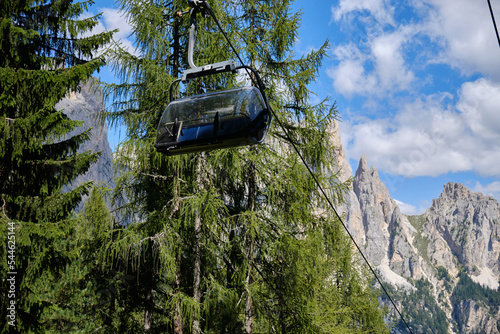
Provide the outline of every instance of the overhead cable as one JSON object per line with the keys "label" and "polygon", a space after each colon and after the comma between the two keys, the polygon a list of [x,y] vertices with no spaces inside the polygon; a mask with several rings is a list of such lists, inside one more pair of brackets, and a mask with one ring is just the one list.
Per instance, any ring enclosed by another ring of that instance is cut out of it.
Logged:
{"label": "overhead cable", "polygon": [[[300,158],[302,162],[317,185],[320,191],[334,213],[341,223],[343,227],[366,263],[379,284],[388,298],[401,319],[410,333],[413,334],[411,329],[393,300],[375,271],[362,251],[356,242],[352,234],[351,234],[343,220],[339,214],[315,175],[289,134],[288,131],[269,104],[270,111],[278,123],[287,138]],[[205,3],[210,14],[216,23],[219,29],[242,65],[242,66],[246,66],[235,48],[222,28],[213,11],[206,0]],[[255,85],[257,85],[253,76],[249,76]]]}
{"label": "overhead cable", "polygon": [[494,16],[494,15],[490,0],[487,0],[488,4],[492,19],[496,35],[496,36],[500,47],[500,38],[496,23]]}

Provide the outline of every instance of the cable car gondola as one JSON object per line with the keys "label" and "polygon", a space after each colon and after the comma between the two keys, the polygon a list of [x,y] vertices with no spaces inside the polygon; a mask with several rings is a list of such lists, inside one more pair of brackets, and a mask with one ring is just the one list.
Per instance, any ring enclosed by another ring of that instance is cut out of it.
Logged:
{"label": "cable car gondola", "polygon": [[[175,80],[170,87],[170,102],[163,113],[158,126],[155,147],[157,151],[169,155],[174,155],[262,143],[266,136],[271,120],[270,110],[259,75],[254,69],[248,66],[239,66],[231,60],[199,67],[195,66],[193,60],[193,53],[196,30],[196,15],[200,12],[206,16],[209,9],[207,1],[197,1],[190,10],[191,22],[188,50],[188,61],[191,68],[183,72],[182,78]],[[181,81],[185,83],[191,79],[226,72],[235,72],[239,69],[244,69],[251,72],[258,87],[250,86],[228,90],[191,96],[180,99],[173,99],[173,87]]]}

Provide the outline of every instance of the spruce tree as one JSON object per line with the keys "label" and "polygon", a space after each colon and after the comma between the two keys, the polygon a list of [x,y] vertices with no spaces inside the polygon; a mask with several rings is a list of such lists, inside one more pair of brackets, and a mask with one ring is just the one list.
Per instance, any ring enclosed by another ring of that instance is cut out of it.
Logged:
{"label": "spruce tree", "polygon": [[[62,192],[63,186],[69,184],[79,175],[85,172],[99,155],[91,152],[76,153],[82,142],[89,139],[89,131],[66,139],[67,134],[82,123],[69,119],[62,111],[55,108],[56,103],[71,91],[77,91],[80,82],[84,82],[104,64],[104,58],[95,56],[97,51],[111,40],[111,32],[84,37],[97,23],[98,16],[83,19],[79,18],[94,1],[79,2],[48,0],[20,0],[16,1],[2,1],[0,6],[0,216],[2,229],[0,250],[2,279],[10,272],[17,271],[15,300],[16,312],[15,328],[2,322],[2,329],[23,332],[50,330],[65,331],[80,326],[81,317],[74,311],[79,306],[70,305],[66,294],[55,295],[56,290],[63,292],[61,285],[70,284],[71,279],[79,280],[79,273],[67,272],[76,256],[70,239],[74,230],[75,221],[71,219],[71,214],[89,188],[89,184],[83,184],[70,191]],[[7,226],[15,226],[15,266],[7,267]],[[2,319],[6,319],[5,311],[10,300],[2,283],[1,293]]]}
{"label": "spruce tree", "polygon": [[[336,116],[336,108],[327,101],[311,106],[308,86],[315,78],[329,43],[297,60],[292,52],[301,15],[291,13],[291,2],[246,0],[228,2],[213,0],[210,5],[245,61],[258,70],[266,86],[266,93],[273,109],[282,121],[291,138],[275,122],[264,145],[169,157],[159,154],[153,146],[160,117],[168,102],[168,87],[187,66],[186,53],[188,18],[177,18],[173,13],[186,8],[186,2],[120,2],[134,28],[139,57],[117,48],[111,55],[112,62],[122,79],[122,84],[107,86],[115,101],[115,109],[110,111],[107,119],[127,125],[127,139],[119,149],[118,160],[125,172],[118,183],[115,196],[125,199],[124,207],[133,223],[108,248],[108,261],[122,260],[128,266],[127,273],[138,277],[135,293],[137,322],[147,331],[166,330],[176,333],[222,332],[277,333],[387,332],[377,301],[369,289],[366,278],[339,223],[328,210],[315,182],[295,153],[291,143],[295,143],[320,182],[338,202],[348,185],[340,182],[334,172],[334,149],[326,138],[330,124]],[[198,20],[198,40],[196,44],[195,61],[199,66],[234,57],[212,19]],[[180,95],[231,88],[243,84],[233,75],[220,75],[193,81],[182,87]]]}

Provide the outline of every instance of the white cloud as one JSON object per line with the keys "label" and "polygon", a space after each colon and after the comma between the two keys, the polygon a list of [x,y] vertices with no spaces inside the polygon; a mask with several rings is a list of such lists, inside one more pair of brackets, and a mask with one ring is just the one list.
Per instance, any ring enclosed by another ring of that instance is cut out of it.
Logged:
{"label": "white cloud", "polygon": [[408,82],[412,81],[412,75],[406,70],[400,49],[404,39],[400,33],[383,33],[384,26],[395,26],[395,22],[393,17],[394,9],[387,0],[362,0],[356,1],[340,0],[337,7],[332,7],[332,20],[343,22],[348,29],[356,31],[357,29],[352,21],[357,16],[365,27],[375,28],[364,45],[360,45],[364,51],[352,43],[337,45],[333,51],[334,58],[338,61],[337,65],[327,70],[328,76],[333,79],[333,84],[337,92],[345,96],[380,94],[388,90],[402,86],[406,87]]}
{"label": "white cloud", "polygon": [[493,182],[488,184],[484,186],[482,185],[478,182],[477,181],[473,190],[475,192],[480,192],[484,194],[489,195],[495,198],[499,201],[500,201],[500,183],[499,181],[495,181]]}
{"label": "white cloud", "polygon": [[[486,76],[492,76],[500,81],[500,53],[487,2],[481,2],[465,0],[426,0],[421,2],[426,4],[428,10],[425,14],[423,28],[428,36],[440,43],[443,48],[434,61],[448,64],[459,69],[464,75],[479,72]],[[500,8],[500,1],[493,0],[491,5],[495,8]]]}
{"label": "white cloud", "polygon": [[395,199],[396,204],[397,204],[400,209],[401,212],[406,215],[419,215],[425,212],[429,207],[429,202],[422,202],[418,208],[415,206]]}
{"label": "white cloud", "polygon": [[[118,28],[118,30],[113,36],[114,41],[121,44],[124,49],[133,54],[137,55],[136,49],[133,45],[133,41],[131,38],[132,28],[120,10],[112,8],[99,8],[98,11],[103,14],[97,25],[89,32],[82,35],[84,37],[89,36],[107,31],[112,31]],[[80,16],[80,19],[92,17],[96,14],[87,12]],[[102,49],[97,52],[102,54],[103,50]]]}
{"label": "white cloud", "polygon": [[[421,74],[425,79],[418,80],[415,71],[424,71],[427,66],[433,64],[444,64],[456,69],[463,75],[479,74],[500,83],[500,54],[487,3],[464,0],[451,1],[447,0],[423,0],[406,2],[397,7],[406,7],[414,16],[396,23],[394,10],[386,0],[368,0],[354,1],[340,0],[338,6],[332,8],[332,19],[338,22],[349,31],[358,34],[353,40],[362,41],[357,44],[350,43],[337,45],[332,53],[337,63],[326,72],[333,80],[334,87],[338,93],[348,97],[355,95],[390,97],[395,93],[403,91],[412,92],[427,80],[433,81],[433,73]],[[500,0],[493,0],[493,6],[500,8]],[[353,24],[354,17],[359,19]]]}
{"label": "white cloud", "polygon": [[367,74],[364,68],[364,64],[368,59],[367,55],[362,54],[360,50],[353,44],[338,46],[334,51],[335,55],[340,62],[337,67],[328,69],[327,72],[328,76],[332,78],[336,91],[346,96],[351,96],[355,94],[362,94],[369,93],[375,90],[377,85],[377,78],[372,74]]}
{"label": "white cloud", "polygon": [[[392,8],[386,0],[360,1],[339,0],[338,5],[332,8],[332,20],[340,22],[341,28],[351,29],[363,33],[358,43],[351,42],[337,45],[332,51],[336,64],[327,70],[336,93],[351,98],[357,95],[365,98],[365,105],[360,114],[368,114],[397,106],[393,114],[381,119],[370,119],[359,116],[345,120],[341,127],[343,133],[348,132],[348,139],[344,141],[348,156],[357,160],[364,152],[374,165],[388,173],[405,176],[435,176],[450,172],[472,171],[485,176],[500,176],[500,54],[487,3],[480,3],[468,0],[422,0],[403,2],[401,12],[400,7]],[[462,76],[458,76],[456,72],[448,77],[438,77],[451,69],[457,69]],[[431,72],[431,64],[443,64],[446,69],[439,68],[440,72]],[[500,8],[500,0],[492,0],[493,8]],[[477,80],[470,77],[481,73],[482,78]],[[453,94],[441,91],[454,89]],[[419,93],[425,89],[425,94]]]}
{"label": "white cloud", "polygon": [[463,114],[474,134],[486,141],[491,141],[491,145],[500,142],[500,84],[491,82],[485,79],[480,79],[474,82],[467,82],[462,86],[460,102],[457,107]]}
{"label": "white cloud", "polygon": [[103,24],[106,30],[111,31],[117,29],[119,30],[114,35],[114,40],[122,45],[122,47],[130,53],[137,55],[137,51],[133,44],[134,43],[131,38],[132,28],[130,24],[127,20],[125,16],[119,9],[109,8],[102,8],[98,9],[102,12],[102,18]]}
{"label": "white cloud", "polygon": [[109,8],[101,8],[102,16],[105,25],[108,30],[120,29],[115,35],[116,38],[128,38],[132,31],[132,28],[129,23],[124,16],[124,15],[119,9]]}
{"label": "white cloud", "polygon": [[390,6],[389,1],[385,0],[360,0],[356,1],[346,0],[340,0],[338,7],[332,7],[332,17],[335,21],[339,21],[343,18],[347,18],[352,12],[361,11],[368,11],[375,20],[380,24],[384,24],[395,25],[393,17],[394,8]]}
{"label": "white cloud", "polygon": [[368,44],[369,51],[364,53],[357,46],[352,43],[337,46],[332,52],[339,64],[327,70],[328,76],[333,79],[333,84],[337,92],[349,97],[357,94],[376,95],[382,95],[388,92],[401,91],[408,89],[415,78],[413,73],[404,60],[403,47],[417,31],[408,27],[403,27],[391,33],[383,33],[372,37]]}
{"label": "white cloud", "polygon": [[356,159],[365,153],[369,160],[378,168],[388,173],[410,177],[417,176],[435,176],[450,172],[473,171],[486,176],[500,176],[498,165],[500,158],[500,100],[500,85],[485,79],[480,79],[473,82],[464,83],[458,93],[458,102],[452,106],[453,97],[449,94],[437,94],[417,99],[413,102],[405,104],[394,117],[374,120],[365,119],[356,123],[352,121],[340,124],[342,132],[349,131],[349,139],[344,145],[348,156]]}
{"label": "white cloud", "polygon": [[413,205],[402,202],[395,199],[395,201],[398,206],[403,214],[410,215],[414,215],[418,214],[417,212],[417,208],[414,206]]}
{"label": "white cloud", "polygon": [[403,90],[408,89],[411,83],[414,79],[414,75],[405,63],[403,52],[403,42],[410,40],[415,31],[407,27],[402,27],[395,32],[379,35],[371,41],[371,51],[374,58],[376,74],[382,87],[388,90]]}

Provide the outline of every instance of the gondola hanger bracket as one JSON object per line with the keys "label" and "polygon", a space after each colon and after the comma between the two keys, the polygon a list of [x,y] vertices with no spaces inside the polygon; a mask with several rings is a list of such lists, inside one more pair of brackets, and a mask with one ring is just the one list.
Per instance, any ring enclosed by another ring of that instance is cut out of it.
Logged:
{"label": "gondola hanger bracket", "polygon": [[183,83],[187,83],[190,80],[196,78],[224,72],[236,72],[237,63],[233,60],[229,60],[221,62],[207,65],[200,67],[191,68],[184,71],[181,79]]}

